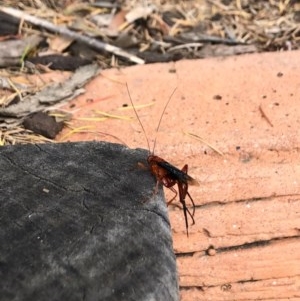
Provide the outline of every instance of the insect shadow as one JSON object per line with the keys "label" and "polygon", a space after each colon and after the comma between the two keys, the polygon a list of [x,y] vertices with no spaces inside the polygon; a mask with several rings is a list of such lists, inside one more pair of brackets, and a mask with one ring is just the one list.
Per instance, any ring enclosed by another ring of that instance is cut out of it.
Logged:
{"label": "insect shadow", "polygon": [[[162,158],[154,154],[156,143],[158,130],[159,130],[164,114],[168,105],[177,89],[177,87],[174,89],[167,102],[165,105],[159,120],[158,125],[156,129],[156,135],[153,146],[152,151],[151,150],[149,140],[143,125],[139,117],[136,109],[133,102],[129,89],[127,82],[126,86],[130,101],[136,116],[144,134],[147,142],[149,153],[147,160],[151,173],[155,176],[156,180],[156,185],[154,190],[154,194],[158,193],[158,188],[160,184],[171,190],[175,195],[171,200],[166,203],[169,205],[176,199],[177,195],[179,196],[179,200],[182,205],[185,220],[185,224],[187,236],[189,236],[188,228],[189,230],[188,215],[192,221],[192,225],[196,224],[195,223],[194,214],[195,216],[195,204],[193,199],[188,191],[189,185],[198,185],[198,183],[195,179],[188,175],[188,165],[186,164],[180,169],[171,164]],[[190,199],[192,206],[192,213],[186,205],[186,196]],[[177,184],[178,191],[173,187]]]}

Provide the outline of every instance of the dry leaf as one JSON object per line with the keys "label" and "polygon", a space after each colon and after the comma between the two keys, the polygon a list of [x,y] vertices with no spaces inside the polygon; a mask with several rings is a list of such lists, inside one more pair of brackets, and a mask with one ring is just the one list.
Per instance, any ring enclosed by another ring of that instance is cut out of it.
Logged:
{"label": "dry leaf", "polygon": [[142,18],[146,18],[151,14],[153,13],[156,8],[154,5],[149,6],[145,7],[139,6],[141,7],[136,7],[126,14],[125,18],[128,23],[131,23],[137,20]]}
{"label": "dry leaf", "polygon": [[57,53],[61,53],[67,48],[68,48],[73,41],[73,40],[66,37],[60,36],[54,36],[49,38],[48,38],[47,42],[48,42],[50,49]]}

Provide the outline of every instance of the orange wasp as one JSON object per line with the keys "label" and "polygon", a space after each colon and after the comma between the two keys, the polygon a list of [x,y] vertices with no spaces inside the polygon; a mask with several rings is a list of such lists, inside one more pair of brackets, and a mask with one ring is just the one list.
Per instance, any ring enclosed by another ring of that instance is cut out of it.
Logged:
{"label": "orange wasp", "polygon": [[[155,138],[152,152],[151,154],[149,141],[147,137],[146,132],[136,110],[131,97],[127,83],[126,82],[126,86],[129,97],[136,116],[143,131],[146,138],[149,151],[149,155],[147,159],[150,169],[151,173],[156,177],[156,181],[155,194],[158,190],[158,185],[161,184],[170,189],[176,195],[166,204],[168,205],[172,203],[176,198],[179,193],[179,200],[182,205],[185,219],[185,223],[187,236],[189,235],[188,230],[189,225],[188,222],[188,214],[192,221],[192,225],[196,224],[194,218],[195,210],[195,205],[193,200],[188,190],[188,185],[198,185],[197,181],[188,175],[188,165],[186,164],[181,170],[171,164],[165,160],[158,156],[154,155],[154,151],[156,143],[156,138]],[[168,105],[177,88],[175,88],[165,106],[162,112],[156,131],[156,133],[158,132],[163,116]],[[186,205],[186,196],[188,196],[192,204],[192,213]],[[174,187],[177,183],[178,193]]]}

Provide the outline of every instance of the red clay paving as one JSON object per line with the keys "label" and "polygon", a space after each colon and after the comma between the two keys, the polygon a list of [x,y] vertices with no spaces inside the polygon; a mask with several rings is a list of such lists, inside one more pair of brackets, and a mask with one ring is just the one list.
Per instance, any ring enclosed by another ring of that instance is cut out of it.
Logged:
{"label": "red clay paving", "polygon": [[[177,166],[189,165],[189,174],[199,181],[199,186],[188,188],[197,206],[195,216],[196,224],[190,227],[190,237],[186,237],[183,213],[177,207],[169,206],[169,211],[180,278],[181,297],[183,301],[218,300],[300,300],[300,105],[300,51],[290,52],[268,53],[222,58],[216,58],[106,70],[86,86],[86,93],[64,107],[74,113],[73,128],[90,133],[72,133],[66,128],[59,137],[57,141],[103,140],[120,143],[122,141],[132,148],[148,148],[145,137],[130,105],[125,83],[129,86],[131,96],[136,106],[149,105],[138,109],[140,119],[144,126],[152,148],[159,118],[166,102],[175,88],[177,89],[165,113],[158,133],[155,153]],[[124,117],[105,119],[98,111]],[[166,190],[168,199],[172,195]]]}

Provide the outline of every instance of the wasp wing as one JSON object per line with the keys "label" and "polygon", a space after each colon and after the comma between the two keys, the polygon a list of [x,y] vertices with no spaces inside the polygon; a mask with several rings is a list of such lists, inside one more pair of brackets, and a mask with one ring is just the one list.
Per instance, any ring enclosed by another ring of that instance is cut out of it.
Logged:
{"label": "wasp wing", "polygon": [[156,162],[157,165],[163,168],[168,172],[168,176],[174,180],[177,180],[184,183],[193,185],[197,185],[198,183],[198,182],[186,173],[168,162],[164,160],[162,161],[160,161]]}

